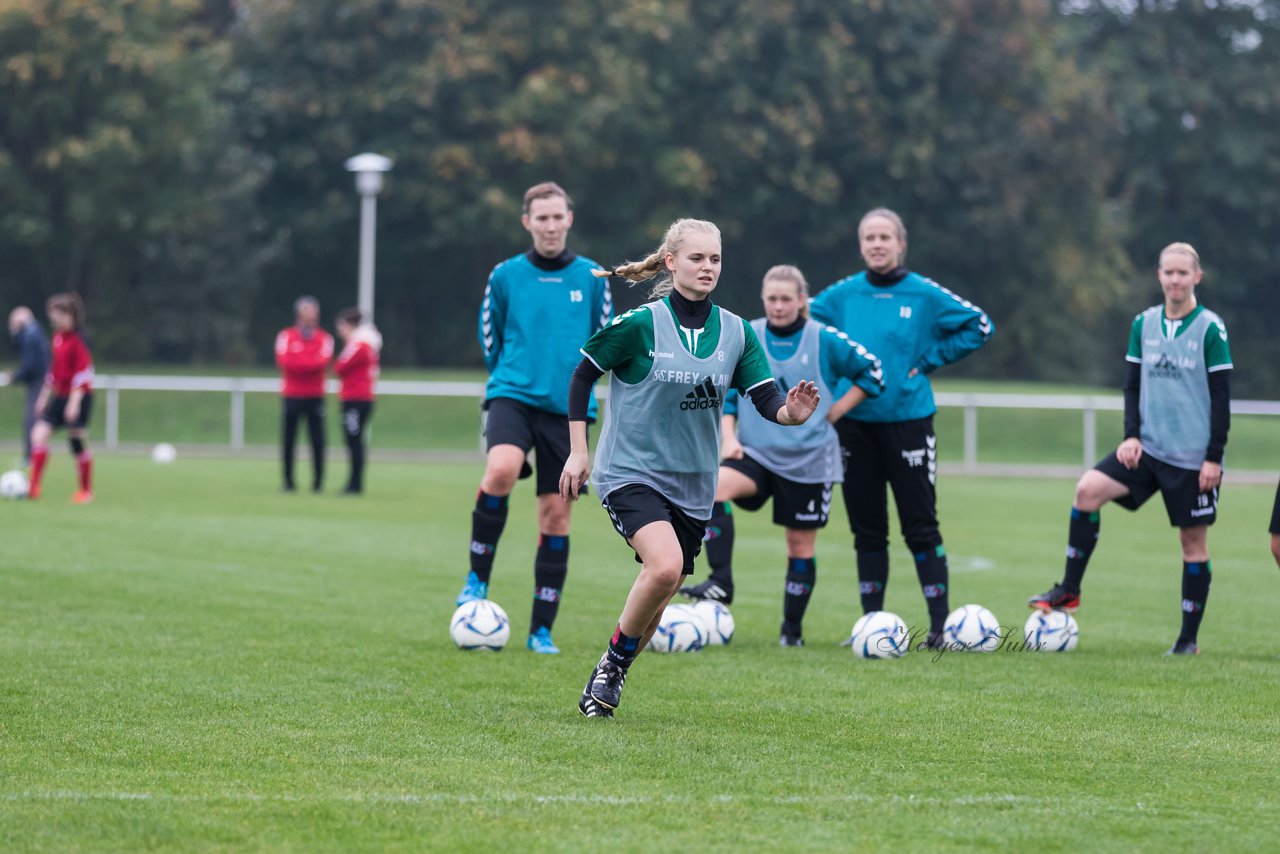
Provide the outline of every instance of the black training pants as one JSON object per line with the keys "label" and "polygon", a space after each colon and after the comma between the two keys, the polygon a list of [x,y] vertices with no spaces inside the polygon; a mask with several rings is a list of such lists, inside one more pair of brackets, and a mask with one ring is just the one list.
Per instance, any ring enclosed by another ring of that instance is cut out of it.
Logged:
{"label": "black training pants", "polygon": [[324,397],[295,398],[286,396],[283,400],[283,424],[282,447],[284,485],[286,489],[294,489],[294,461],[297,427],[300,418],[306,417],[313,462],[313,490],[319,491],[323,484],[325,449]]}

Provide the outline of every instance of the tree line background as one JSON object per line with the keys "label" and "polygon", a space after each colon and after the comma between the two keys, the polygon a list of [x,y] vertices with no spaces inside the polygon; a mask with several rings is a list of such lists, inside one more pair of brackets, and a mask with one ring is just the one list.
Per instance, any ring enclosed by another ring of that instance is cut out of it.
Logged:
{"label": "tree line background", "polygon": [[[712,219],[723,229],[725,265],[717,301],[754,317],[761,274],[776,262],[800,265],[815,290],[861,268],[855,227],[864,210],[884,204],[902,213],[910,231],[909,265],[983,306],[998,324],[992,344],[958,370],[989,377],[1116,382],[1131,316],[1161,299],[1153,271],[1160,247],[1177,239],[1195,243],[1206,265],[1200,299],[1223,315],[1231,332],[1237,394],[1280,397],[1280,342],[1269,330],[1280,303],[1274,279],[1280,264],[1280,0],[574,0],[0,0],[0,305],[39,304],[52,292],[74,288],[86,297],[98,362],[264,363],[297,295],[317,294],[327,317],[356,299],[358,200],[344,159],[368,149],[396,160],[379,204],[376,312],[389,365],[479,365],[474,319],[489,269],[529,243],[518,222],[521,191],[538,180],[557,179],[574,196],[578,216],[570,246],[608,265],[644,254],[678,215]],[[643,292],[614,285],[620,308],[641,302]]]}

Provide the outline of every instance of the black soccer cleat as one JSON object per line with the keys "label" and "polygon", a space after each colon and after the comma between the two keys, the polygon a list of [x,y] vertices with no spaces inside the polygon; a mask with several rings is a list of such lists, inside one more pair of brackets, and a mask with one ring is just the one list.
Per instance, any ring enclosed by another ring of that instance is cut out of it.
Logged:
{"label": "black soccer cleat", "polygon": [[605,660],[598,664],[594,672],[588,687],[588,693],[593,700],[611,713],[616,709],[620,702],[621,694],[626,675],[626,670],[612,661]]}
{"label": "black soccer cleat", "polygon": [[1199,649],[1197,644],[1193,641],[1179,639],[1174,644],[1164,655],[1180,655],[1193,656],[1199,654]]}
{"label": "black soccer cleat", "polygon": [[696,585],[689,585],[681,587],[679,592],[690,599],[720,602],[726,605],[732,604],[733,596],[733,588],[731,584],[723,584],[712,577],[707,580]]}
{"label": "black soccer cleat", "polygon": [[1029,607],[1042,611],[1057,610],[1069,612],[1073,612],[1080,607],[1081,599],[1079,592],[1072,593],[1068,591],[1060,584],[1055,584],[1050,590],[1037,596],[1030,597],[1028,601]]}
{"label": "black soccer cleat", "polygon": [[803,647],[804,643],[799,628],[784,621],[781,626],[780,631],[779,644],[783,647]]}
{"label": "black soccer cleat", "polygon": [[613,710],[601,706],[590,694],[591,687],[598,673],[598,667],[593,669],[592,673],[587,682],[578,705],[579,712],[585,717],[590,718],[596,717],[609,718],[613,717]]}

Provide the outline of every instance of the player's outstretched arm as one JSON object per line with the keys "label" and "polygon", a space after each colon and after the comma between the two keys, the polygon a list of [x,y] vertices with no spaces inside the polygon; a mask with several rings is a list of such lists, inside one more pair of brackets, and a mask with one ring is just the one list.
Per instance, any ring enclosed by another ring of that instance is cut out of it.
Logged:
{"label": "player's outstretched arm", "polygon": [[788,391],[785,405],[778,410],[777,417],[778,423],[789,426],[794,426],[802,424],[814,413],[820,400],[820,396],[814,381],[802,381]]}
{"label": "player's outstretched arm", "polygon": [[570,451],[561,475],[559,485],[560,496],[566,501],[577,501],[579,492],[588,477],[590,469],[586,421],[573,420],[569,422],[570,440]]}

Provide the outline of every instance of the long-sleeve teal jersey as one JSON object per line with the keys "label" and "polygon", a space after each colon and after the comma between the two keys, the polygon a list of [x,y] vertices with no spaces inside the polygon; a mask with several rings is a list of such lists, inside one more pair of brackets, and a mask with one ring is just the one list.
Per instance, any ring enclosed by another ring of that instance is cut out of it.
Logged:
{"label": "long-sleeve teal jersey", "polygon": [[[880,396],[866,400],[844,417],[862,422],[895,422],[929,417],[937,411],[927,373],[958,361],[985,344],[995,330],[985,311],[927,278],[911,272],[892,284],[872,284],[864,271],[831,284],[810,301],[811,317],[841,330],[875,354],[882,362],[885,390]],[[915,376],[908,376],[913,368],[918,370]]]}
{"label": "long-sleeve teal jersey", "polygon": [[[594,276],[591,271],[600,268],[593,260],[577,255],[561,269],[551,270],[536,266],[526,252],[502,262],[491,271],[479,314],[478,336],[490,374],[485,399],[508,398],[554,414],[567,414],[568,389],[572,373],[581,359],[579,349],[590,336],[610,322],[614,313],[608,279]],[[596,401],[592,397],[587,415],[596,417]]]}

